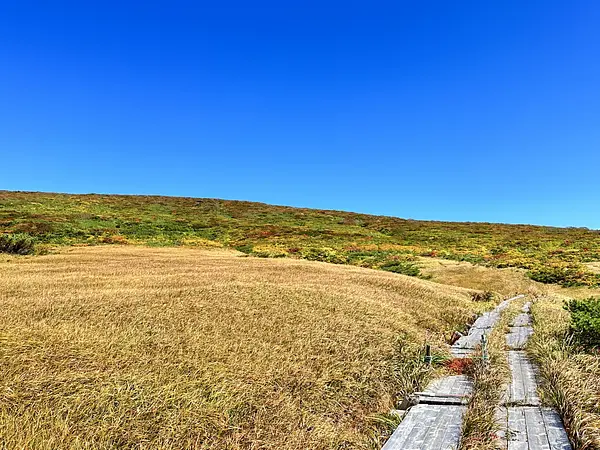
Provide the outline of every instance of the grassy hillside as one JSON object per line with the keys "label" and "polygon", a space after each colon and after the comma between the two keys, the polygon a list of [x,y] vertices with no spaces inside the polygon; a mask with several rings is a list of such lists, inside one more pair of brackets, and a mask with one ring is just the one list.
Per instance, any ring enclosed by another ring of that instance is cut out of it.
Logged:
{"label": "grassy hillside", "polygon": [[471,291],[380,271],[300,260],[246,258],[233,251],[123,246],[61,249],[60,253],[37,257],[3,256],[0,262],[0,440],[3,448],[70,449],[144,448],[179,449],[320,449],[379,448],[382,420],[401,394],[418,389],[428,373],[416,355],[426,340],[441,349],[444,338],[490,304],[472,302]]}
{"label": "grassy hillside", "polygon": [[576,228],[558,228],[520,225],[432,222],[342,212],[292,208],[246,202],[204,199],[137,196],[44,194],[0,191],[0,233],[26,233],[34,237],[38,243],[68,245],[75,244],[128,243],[158,246],[228,246],[249,254],[267,257],[291,257],[376,268],[412,275],[420,274],[415,262],[416,256],[433,256],[495,267],[516,267],[526,269],[533,279],[549,284],[600,286],[600,274],[591,263],[600,261],[600,231]]}

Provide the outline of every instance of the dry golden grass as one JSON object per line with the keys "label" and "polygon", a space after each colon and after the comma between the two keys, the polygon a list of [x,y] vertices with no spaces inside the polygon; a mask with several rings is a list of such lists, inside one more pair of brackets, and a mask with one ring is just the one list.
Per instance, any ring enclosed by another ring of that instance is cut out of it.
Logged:
{"label": "dry golden grass", "polygon": [[584,351],[570,344],[566,337],[569,321],[569,313],[563,309],[564,296],[553,295],[541,298],[532,306],[535,332],[529,344],[528,349],[539,364],[543,382],[541,386],[545,401],[556,406],[559,410],[571,439],[576,445],[576,449],[600,449],[600,354]]}
{"label": "dry golden grass", "polygon": [[480,266],[465,262],[452,261],[435,258],[420,257],[418,262],[424,275],[430,276],[432,281],[445,284],[498,293],[503,296],[511,296],[522,294],[538,295],[556,287],[552,287],[534,281],[525,276],[525,271],[511,268],[501,269]]}
{"label": "dry golden grass", "polygon": [[600,288],[577,287],[561,288],[554,285],[550,291],[554,297],[565,297],[577,299],[584,299],[592,297],[600,297]]}
{"label": "dry golden grass", "polygon": [[397,394],[416,388],[419,382],[405,363],[413,348],[425,341],[441,343],[445,335],[487,305],[472,303],[470,291],[380,271],[296,260],[245,258],[223,250],[155,249],[136,247],[71,248],[59,254],[37,257],[3,257],[0,261],[0,441],[6,449],[212,448],[284,449],[367,448],[376,444],[378,431],[372,416],[390,411]]}
{"label": "dry golden grass", "polygon": [[543,284],[532,280],[526,276],[525,271],[512,268],[504,268],[500,269],[475,265],[467,262],[460,262],[427,257],[420,257],[418,262],[423,274],[435,282],[472,289],[494,292],[503,296],[512,296],[520,294],[526,294],[534,297],[551,295],[566,296],[580,299],[592,296],[600,296],[600,288],[586,287],[562,287],[558,285]]}

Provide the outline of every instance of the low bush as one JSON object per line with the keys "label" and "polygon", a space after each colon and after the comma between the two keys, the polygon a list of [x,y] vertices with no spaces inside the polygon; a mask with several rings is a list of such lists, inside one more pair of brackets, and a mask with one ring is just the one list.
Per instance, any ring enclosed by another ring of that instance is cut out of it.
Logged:
{"label": "low bush", "polygon": [[597,281],[593,275],[586,272],[584,268],[576,266],[565,266],[558,265],[554,266],[540,266],[532,269],[526,274],[535,281],[548,284],[557,284],[568,287],[587,285],[594,285]]}
{"label": "low bush", "polygon": [[459,375],[467,374],[471,375],[474,370],[474,362],[472,358],[455,358],[447,360],[444,364],[447,370],[454,374]]}
{"label": "low bush", "polygon": [[566,302],[564,306],[570,313],[571,318],[570,327],[570,333],[578,342],[587,346],[597,347],[600,346],[600,298],[592,298],[581,300],[573,299]]}
{"label": "low bush", "polygon": [[244,244],[242,245],[234,246],[235,249],[240,252],[247,254],[251,254],[253,251],[253,245],[251,244]]}
{"label": "low bush", "polygon": [[412,276],[420,276],[420,268],[416,265],[412,263],[403,261],[390,261],[385,263],[381,267],[381,269],[392,272],[405,275]]}
{"label": "low bush", "polygon": [[34,253],[35,247],[34,239],[26,233],[16,233],[14,234],[10,234],[0,235],[0,253],[5,253],[21,255],[25,255]]}
{"label": "low bush", "polygon": [[303,258],[314,261],[319,261],[337,264],[344,264],[348,262],[348,258],[346,256],[339,253],[332,248],[324,247],[320,248],[309,248],[301,251],[301,255]]}
{"label": "low bush", "polygon": [[128,241],[126,237],[121,235],[104,235],[106,236],[102,236],[97,240],[101,243],[108,244],[119,244],[121,245],[128,244]]}
{"label": "low bush", "polygon": [[252,251],[250,254],[254,256],[265,258],[278,258],[287,256],[287,252],[283,249],[276,246],[270,245],[257,245],[259,246],[254,246]]}

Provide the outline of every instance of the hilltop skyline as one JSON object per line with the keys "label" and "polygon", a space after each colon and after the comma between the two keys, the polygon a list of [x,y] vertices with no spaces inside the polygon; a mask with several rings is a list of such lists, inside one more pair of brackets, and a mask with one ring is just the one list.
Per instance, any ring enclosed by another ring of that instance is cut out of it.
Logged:
{"label": "hilltop skyline", "polygon": [[108,1],[99,6],[72,5],[62,8],[37,2],[0,5],[0,55],[5,69],[0,73],[0,97],[8,107],[0,110],[0,152],[5,168],[0,189],[50,192],[148,194],[235,199],[293,206],[341,210],[425,220],[513,223],[600,228],[598,169],[600,165],[600,93],[595,84],[600,75],[599,5],[593,2],[475,2],[381,3],[370,5],[334,2],[287,5],[262,1],[250,7],[240,1],[218,6],[194,2],[145,3]]}

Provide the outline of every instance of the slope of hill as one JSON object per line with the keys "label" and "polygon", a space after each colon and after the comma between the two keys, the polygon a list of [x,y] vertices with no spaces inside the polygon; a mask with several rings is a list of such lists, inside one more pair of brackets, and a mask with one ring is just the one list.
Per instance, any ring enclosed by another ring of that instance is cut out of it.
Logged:
{"label": "slope of hill", "polygon": [[565,285],[600,285],[600,274],[585,263],[600,261],[600,231],[584,229],[478,223],[455,223],[419,221],[335,211],[313,210],[227,200],[139,196],[47,194],[0,191],[0,233],[28,233],[42,244],[76,244],[129,243],[159,246],[227,246],[252,255],[268,257],[291,257],[376,268],[412,275],[420,274],[414,259],[418,256],[430,256],[471,262],[494,267],[516,267],[526,269],[534,280]]}
{"label": "slope of hill", "polygon": [[58,253],[36,257],[3,256],[0,261],[0,440],[6,448],[66,449],[103,448],[290,449],[377,448],[382,431],[378,426],[400,395],[418,389],[429,373],[417,355],[426,340],[438,348],[448,335],[490,304],[471,301],[471,291],[381,271],[299,260],[247,258],[235,251],[121,246],[62,248]]}

